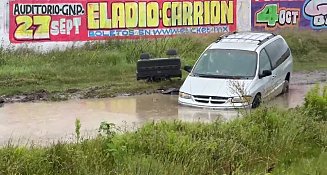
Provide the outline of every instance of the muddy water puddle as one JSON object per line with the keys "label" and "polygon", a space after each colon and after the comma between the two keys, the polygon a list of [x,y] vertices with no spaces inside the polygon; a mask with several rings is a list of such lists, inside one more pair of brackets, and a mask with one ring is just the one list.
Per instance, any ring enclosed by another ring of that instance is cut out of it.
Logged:
{"label": "muddy water puddle", "polygon": [[[11,104],[7,104],[2,108],[0,108],[0,145],[7,143],[10,139],[19,140],[24,143],[26,140],[40,142],[48,141],[65,138],[69,138],[75,131],[75,122],[77,117],[81,122],[81,126],[82,133],[87,136],[96,134],[97,129],[102,121],[113,123],[123,128],[131,128],[139,126],[145,122],[163,120],[203,121],[205,122],[214,120],[219,118],[224,120],[228,120],[238,116],[238,112],[234,110],[215,110],[197,109],[178,105],[177,100],[178,96],[155,94],[151,95],[147,95],[127,97],[121,97],[104,99],[73,100],[62,102],[17,103]],[[312,85],[291,85],[289,94],[275,98],[270,104],[288,108],[302,104],[306,93]]]}

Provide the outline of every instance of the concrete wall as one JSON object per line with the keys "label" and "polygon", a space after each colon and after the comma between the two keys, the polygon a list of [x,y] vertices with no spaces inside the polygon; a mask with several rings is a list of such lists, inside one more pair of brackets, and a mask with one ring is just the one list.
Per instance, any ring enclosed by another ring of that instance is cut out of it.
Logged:
{"label": "concrete wall", "polygon": [[1,44],[4,45],[8,45],[9,43],[9,41],[6,33],[5,32],[6,27],[5,24],[6,26],[5,20],[6,22],[6,12],[8,12],[4,9],[6,9],[6,5],[8,2],[8,0],[1,0],[0,3],[0,34]]}
{"label": "concrete wall", "polygon": [[[238,3],[235,8],[236,14],[236,26],[238,31],[265,30],[273,30],[279,27],[291,27],[298,26],[303,27],[309,29],[317,29],[322,30],[327,29],[327,5],[320,9],[319,14],[316,14],[316,16],[310,16],[310,13],[307,14],[305,10],[317,13],[315,10],[316,3],[310,3],[312,6],[307,6],[308,2],[315,2],[310,0],[303,1],[299,0],[279,1],[259,0],[255,1],[247,0],[234,0]],[[0,37],[2,46],[6,48],[12,48],[27,47],[32,48],[36,50],[44,51],[54,49],[64,49],[73,45],[77,46],[81,45],[86,42],[40,42],[17,44],[12,44],[9,40],[9,13],[9,0],[0,0]],[[268,26],[268,23],[263,22],[256,19],[255,18],[256,13],[258,13],[263,10],[266,5],[271,5],[276,7],[279,14],[276,14],[278,17],[284,19],[278,21],[273,25]],[[288,12],[293,15],[288,19],[292,19],[292,23],[288,24],[285,23],[285,18],[287,18],[287,15],[281,15],[281,11]],[[317,21],[317,19],[326,19],[326,24],[322,24],[319,26],[315,26],[312,21]],[[32,2],[35,0],[30,0],[28,1]],[[284,20],[284,23],[280,22]],[[19,1],[23,2],[22,0]]]}
{"label": "concrete wall", "polygon": [[238,31],[251,31],[251,0],[238,0],[236,10],[237,8],[237,25]]}

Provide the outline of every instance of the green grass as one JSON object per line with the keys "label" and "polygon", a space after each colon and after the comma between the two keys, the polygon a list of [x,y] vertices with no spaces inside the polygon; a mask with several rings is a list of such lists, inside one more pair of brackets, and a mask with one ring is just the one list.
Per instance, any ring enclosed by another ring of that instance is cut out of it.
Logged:
{"label": "green grass", "polygon": [[[152,91],[159,88],[172,87],[179,87],[183,81],[175,80],[172,82],[151,83],[137,82],[135,75],[136,62],[142,52],[148,52],[156,57],[163,56],[168,49],[173,48],[177,49],[182,59],[182,64],[193,64],[206,47],[217,38],[218,35],[198,36],[184,36],[152,40],[124,41],[108,41],[100,43],[87,44],[81,48],[70,48],[65,51],[52,51],[48,53],[38,53],[25,49],[21,49],[15,51],[0,49],[0,95],[11,95],[35,92],[43,90],[52,93],[58,92],[62,93],[66,93],[71,89],[87,90],[85,97],[106,97],[121,93],[134,93]],[[290,46],[294,55],[295,70],[300,71],[322,69],[327,69],[327,60],[325,56],[327,52],[327,33],[323,32],[317,33],[305,31],[282,31]]]}
{"label": "green grass", "polygon": [[[139,174],[165,174],[169,175],[192,174],[196,175],[219,174],[283,174],[287,175],[296,174],[326,174],[327,150],[327,86],[322,89],[317,86],[306,97],[304,106],[294,109],[285,110],[262,107],[243,117],[227,123],[217,121],[210,123],[190,123],[178,121],[169,121],[154,123],[149,123],[135,131],[118,134],[113,125],[103,122],[100,127],[100,135],[94,139],[88,140],[80,140],[78,130],[77,134],[76,143],[57,143],[47,147],[40,147],[36,146],[26,147],[8,145],[0,149],[0,174],[72,174],[76,175],[99,174],[122,174],[126,175]],[[77,120],[76,131],[82,126]]]}
{"label": "green grass", "polygon": [[[135,75],[136,62],[142,52],[148,52],[155,56],[163,56],[168,48],[177,48],[183,57],[183,62],[191,61],[199,55],[209,41],[204,41],[198,38],[182,37],[177,39],[165,39],[146,41],[147,40],[131,41],[109,41],[102,43],[88,44],[81,48],[73,48],[62,52],[58,51],[54,51],[44,54],[37,53],[24,49],[16,51],[2,51],[0,57],[0,95],[11,95],[26,92],[45,90],[52,92],[58,91],[63,92],[69,89],[84,89],[92,87],[102,87],[95,94],[99,96],[109,96],[118,93],[128,93],[141,92],[167,86],[180,86],[180,81],[157,83],[151,83],[137,82]],[[207,40],[213,40],[208,37]]]}
{"label": "green grass", "polygon": [[289,30],[291,31],[285,30],[287,31],[281,31],[282,36],[284,36],[288,43],[292,51],[294,59],[294,71],[306,71],[323,70],[327,70],[327,60],[326,56],[327,52],[327,31],[316,32],[299,30]]}

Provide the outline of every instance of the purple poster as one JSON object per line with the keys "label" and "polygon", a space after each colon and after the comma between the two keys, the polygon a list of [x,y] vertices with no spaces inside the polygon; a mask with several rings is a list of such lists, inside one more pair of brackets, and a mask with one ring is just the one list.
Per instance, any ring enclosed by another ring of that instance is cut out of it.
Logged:
{"label": "purple poster", "polygon": [[327,29],[327,0],[269,0],[271,1],[263,0],[252,0],[252,26],[253,30],[274,30],[284,28],[288,28],[295,27],[305,29],[312,29],[316,30]]}

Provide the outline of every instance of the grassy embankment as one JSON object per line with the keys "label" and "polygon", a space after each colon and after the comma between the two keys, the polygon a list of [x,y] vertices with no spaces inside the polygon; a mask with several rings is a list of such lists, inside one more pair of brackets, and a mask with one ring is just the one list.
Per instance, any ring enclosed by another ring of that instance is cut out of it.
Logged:
{"label": "grassy embankment", "polygon": [[[145,40],[133,41],[109,41],[104,43],[88,44],[81,48],[74,48],[63,51],[54,51],[44,54],[37,53],[23,49],[16,51],[6,51],[0,48],[0,95],[12,95],[24,93],[29,93],[44,90],[48,92],[74,92],[75,89],[86,90],[84,97],[106,97],[120,93],[130,93],[150,91],[158,88],[171,87],[179,87],[182,81],[151,83],[137,82],[135,78],[135,64],[142,52],[148,52],[155,56],[164,56],[167,49],[176,48],[180,54],[183,64],[193,64],[207,45],[215,40],[218,35],[208,35],[210,36],[191,37],[183,36],[185,37],[170,38],[146,41]],[[283,32],[293,52],[295,59],[295,71],[323,69],[327,69],[327,61],[326,57],[327,49],[327,32],[322,32],[318,33],[301,31],[303,32]]]}
{"label": "grassy embankment", "polygon": [[307,94],[304,106],[294,109],[284,110],[272,108],[259,108],[246,116],[227,123],[217,121],[213,123],[190,123],[177,121],[152,123],[146,125],[134,132],[126,132],[119,135],[110,124],[102,123],[99,136],[92,140],[83,140],[78,136],[80,124],[76,122],[76,143],[57,143],[45,148],[35,146],[29,147],[18,147],[10,145],[0,148],[0,174],[73,174],[80,175],[95,174],[99,175],[106,174],[165,174],[169,175],[192,174],[198,175],[205,174],[263,174],[267,173],[288,175],[313,174],[322,175],[327,173],[327,166],[327,85],[323,90],[323,95],[318,87]]}

